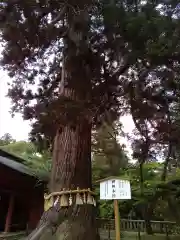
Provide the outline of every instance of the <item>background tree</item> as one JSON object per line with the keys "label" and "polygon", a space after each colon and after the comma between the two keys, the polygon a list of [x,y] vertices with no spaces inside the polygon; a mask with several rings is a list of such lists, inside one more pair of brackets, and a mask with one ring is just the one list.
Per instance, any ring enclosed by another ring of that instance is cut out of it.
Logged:
{"label": "background tree", "polygon": [[0,137],[0,146],[6,145],[10,143],[15,142],[15,141],[9,133],[5,133],[4,135]]}
{"label": "background tree", "polygon": [[21,158],[24,160],[24,164],[32,170],[36,176],[37,176],[41,179],[49,179],[50,175],[51,165],[51,157],[52,159],[51,152],[48,150],[44,150],[42,153],[38,152],[38,148],[31,142],[21,141],[15,141],[13,142],[7,143],[6,145],[0,146],[0,150],[1,149],[11,154]]}
{"label": "background tree", "polygon": [[117,176],[127,167],[128,163],[129,160],[126,152],[125,151],[124,146],[119,143],[119,137],[122,131],[120,125],[119,127],[117,123],[109,123],[105,122],[93,133],[92,137],[92,141],[93,161],[93,168],[94,172],[96,167],[98,170],[100,166],[101,169],[101,173],[97,176],[99,178],[95,180],[98,180],[104,177],[113,176]]}

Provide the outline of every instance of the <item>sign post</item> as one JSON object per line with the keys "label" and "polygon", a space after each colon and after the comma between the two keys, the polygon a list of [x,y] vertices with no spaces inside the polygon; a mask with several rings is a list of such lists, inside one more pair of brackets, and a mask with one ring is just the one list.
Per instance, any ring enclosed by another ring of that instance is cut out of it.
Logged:
{"label": "sign post", "polygon": [[114,202],[114,209],[115,223],[115,228],[116,236],[116,240],[120,240],[120,216],[118,204],[118,200],[115,199]]}
{"label": "sign post", "polygon": [[114,208],[115,224],[116,240],[120,240],[120,217],[118,204],[118,200],[122,200],[131,199],[131,193],[130,182],[127,180],[123,180],[117,177],[110,177],[99,181],[100,183],[100,199],[103,200],[113,200],[114,202]]}

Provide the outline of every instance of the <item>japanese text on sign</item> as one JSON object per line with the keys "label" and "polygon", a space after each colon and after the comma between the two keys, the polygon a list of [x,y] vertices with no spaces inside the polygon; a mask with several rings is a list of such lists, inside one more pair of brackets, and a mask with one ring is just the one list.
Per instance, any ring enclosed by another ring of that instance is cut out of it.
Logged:
{"label": "japanese text on sign", "polygon": [[131,193],[130,182],[126,180],[113,179],[111,180],[104,181],[100,183],[100,199],[104,199],[108,200],[115,199],[131,199]]}

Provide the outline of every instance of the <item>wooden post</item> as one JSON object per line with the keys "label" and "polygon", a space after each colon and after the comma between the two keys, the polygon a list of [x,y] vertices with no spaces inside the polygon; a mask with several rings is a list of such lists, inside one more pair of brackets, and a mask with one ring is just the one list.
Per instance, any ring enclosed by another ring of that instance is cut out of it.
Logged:
{"label": "wooden post", "polygon": [[5,228],[4,232],[9,232],[10,230],[12,218],[12,216],[14,205],[14,195],[12,194],[11,193],[9,202],[8,211],[6,217]]}
{"label": "wooden post", "polygon": [[114,202],[114,208],[115,222],[115,226],[116,240],[120,240],[120,217],[118,204],[118,200],[115,199]]}

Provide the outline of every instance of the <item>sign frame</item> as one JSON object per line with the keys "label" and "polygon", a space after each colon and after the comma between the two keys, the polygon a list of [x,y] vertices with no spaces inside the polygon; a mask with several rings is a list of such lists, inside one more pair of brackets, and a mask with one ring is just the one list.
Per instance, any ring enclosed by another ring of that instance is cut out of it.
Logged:
{"label": "sign frame", "polygon": [[131,194],[130,181],[122,179],[112,178],[110,179],[104,180],[100,182],[100,199],[103,200],[126,200],[131,199]]}
{"label": "sign frame", "polygon": [[[115,224],[116,240],[120,240],[120,215],[119,211],[118,200],[124,200],[131,199],[131,190],[130,181],[127,179],[123,179],[119,177],[115,177],[111,176],[95,182],[100,183],[100,200],[113,200],[114,202],[114,208]],[[102,188],[103,190],[102,184],[106,185],[106,190],[104,185],[104,191],[106,191],[107,190],[107,186],[110,186],[109,184],[107,183],[111,182],[110,193],[107,198],[107,195],[103,193],[102,192]],[[121,189],[123,189],[125,194],[123,195],[126,195],[122,198],[120,193],[117,197],[116,194],[114,193]],[[115,183],[119,183],[121,182],[126,183],[126,186],[125,186],[121,188],[119,185],[119,188],[117,187]],[[115,195],[111,195],[114,194],[115,194]],[[116,191],[115,189],[116,187]],[[111,196],[113,197],[110,197]]]}

